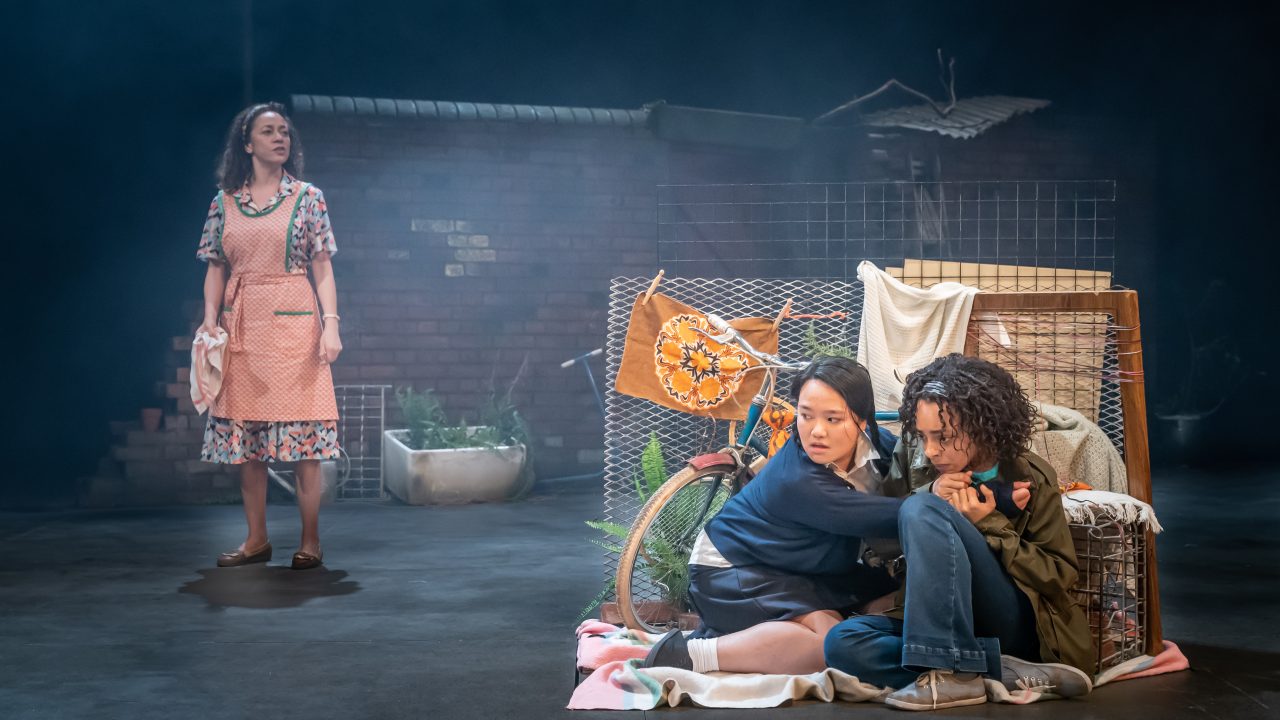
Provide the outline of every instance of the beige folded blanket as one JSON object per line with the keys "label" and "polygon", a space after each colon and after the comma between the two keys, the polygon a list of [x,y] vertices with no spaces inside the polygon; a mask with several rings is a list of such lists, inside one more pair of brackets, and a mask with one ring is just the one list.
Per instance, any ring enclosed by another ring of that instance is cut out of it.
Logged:
{"label": "beige folded blanket", "polygon": [[1032,438],[1031,450],[1046,459],[1056,471],[1060,485],[1066,486],[1074,482],[1084,483],[1094,489],[1118,493],[1128,493],[1127,470],[1119,452],[1104,431],[1080,413],[1070,408],[1039,402],[1035,403],[1039,415],[1037,429]]}

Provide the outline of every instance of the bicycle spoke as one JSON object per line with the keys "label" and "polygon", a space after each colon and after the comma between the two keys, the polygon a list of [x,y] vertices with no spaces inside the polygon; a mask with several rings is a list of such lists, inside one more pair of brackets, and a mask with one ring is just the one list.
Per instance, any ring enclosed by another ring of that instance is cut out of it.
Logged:
{"label": "bicycle spoke", "polygon": [[722,471],[712,471],[697,476],[675,490],[644,519],[647,523],[636,548],[636,557],[629,574],[630,601],[639,620],[652,631],[674,625],[678,620],[678,614],[688,609],[689,557],[699,532],[709,519],[718,513],[730,496],[731,475]]}

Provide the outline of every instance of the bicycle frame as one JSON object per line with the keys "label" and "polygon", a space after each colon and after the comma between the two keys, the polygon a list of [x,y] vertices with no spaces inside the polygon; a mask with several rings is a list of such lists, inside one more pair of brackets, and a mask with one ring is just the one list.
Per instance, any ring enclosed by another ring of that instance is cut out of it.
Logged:
{"label": "bicycle frame", "polygon": [[762,364],[756,368],[751,368],[747,370],[763,369],[767,375],[759,390],[753,399],[749,408],[747,418],[731,448],[740,451],[749,445],[763,455],[767,455],[767,449],[760,446],[759,441],[752,436],[763,414],[764,408],[772,398],[778,370],[798,371],[804,368],[806,364],[796,363],[787,363],[776,356],[756,349],[735,329],[717,315],[707,314],[708,323],[719,333],[714,335],[698,330],[712,341],[722,344],[733,343],[749,356]]}
{"label": "bicycle frame", "polygon": [[[806,364],[788,363],[773,355],[757,350],[737,331],[716,315],[707,314],[708,321],[720,334],[714,335],[700,331],[710,339],[721,344],[734,343],[747,354],[762,363],[760,367],[751,369],[764,369],[768,374],[760,390],[753,399],[749,408],[747,417],[732,447],[740,451],[748,446],[767,456],[767,450],[754,435],[765,407],[770,401],[776,386],[777,374],[779,370],[797,371],[803,370]],[[897,421],[899,417],[897,412],[877,411],[874,415],[876,422]]]}

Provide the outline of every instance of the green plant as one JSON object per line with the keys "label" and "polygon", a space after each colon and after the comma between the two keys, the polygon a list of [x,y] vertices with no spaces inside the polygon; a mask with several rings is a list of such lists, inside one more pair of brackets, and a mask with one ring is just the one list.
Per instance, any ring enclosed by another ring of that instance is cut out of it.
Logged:
{"label": "green plant", "polygon": [[408,386],[396,390],[397,401],[404,415],[408,432],[406,444],[416,450],[495,447],[514,444],[530,446],[528,426],[512,402],[509,392],[500,396],[491,394],[482,404],[478,412],[479,426],[469,426],[464,415],[457,423],[449,422],[443,409],[433,390],[429,389],[419,392]]}
{"label": "green plant", "polygon": [[482,404],[478,412],[478,420],[480,427],[475,434],[482,442],[493,445],[508,444],[522,444],[528,447],[532,445],[529,441],[530,433],[528,425],[512,401],[511,390],[514,386],[514,382],[504,394],[491,393]]}
{"label": "green plant", "polygon": [[651,431],[650,438],[641,454],[641,466],[638,472],[633,473],[633,482],[641,505],[648,501],[649,497],[661,487],[668,477],[663,456],[661,443],[656,433]]}
{"label": "green plant", "polygon": [[849,348],[841,346],[824,344],[819,341],[816,335],[814,322],[810,321],[806,329],[803,339],[807,356],[811,358],[822,356],[832,356],[856,359],[856,352]]}
{"label": "green plant", "polygon": [[[638,566],[652,584],[661,590],[663,602],[680,609],[687,607],[689,580],[688,564],[689,556],[688,538],[674,536],[675,531],[658,522],[647,539]],[[668,478],[660,440],[655,432],[651,432],[649,440],[641,454],[640,465],[633,473],[632,481],[640,504],[646,503]],[[621,553],[623,544],[629,535],[630,528],[621,524],[600,520],[587,520],[587,525],[605,534],[607,539],[589,539],[595,544],[612,553]],[[692,506],[702,501],[690,494],[678,496],[671,507],[677,516],[689,516],[697,511]],[[579,622],[612,594],[616,586],[616,578],[610,578],[603,589],[588,604],[579,615]],[[712,516],[719,509],[717,505],[707,516]],[[689,504],[689,508],[682,508],[680,504]]]}
{"label": "green plant", "polygon": [[433,391],[429,389],[421,392],[416,392],[409,386],[397,389],[396,396],[399,405],[404,415],[408,430],[407,445],[415,449],[426,449],[455,446],[445,440],[450,434],[444,411]]}
{"label": "green plant", "polygon": [[[586,520],[585,524],[607,535],[612,541],[589,537],[589,541],[611,553],[618,554],[622,553],[622,544],[628,535],[629,529],[619,524],[601,520]],[[583,607],[575,621],[579,623],[586,619],[590,613],[613,594],[616,587],[616,578],[609,578],[604,588]]]}
{"label": "green plant", "polygon": [[525,456],[521,471],[520,489],[514,494],[513,499],[521,499],[531,491],[536,480],[533,458],[534,444],[531,440],[532,434],[528,424],[516,407],[513,398],[514,390],[528,368],[528,355],[526,354],[520,366],[503,393],[497,392],[494,382],[494,375],[490,376],[489,386],[490,392],[485,402],[481,405],[478,414],[481,425],[486,428],[492,428],[492,442],[496,445],[521,444],[525,449]]}

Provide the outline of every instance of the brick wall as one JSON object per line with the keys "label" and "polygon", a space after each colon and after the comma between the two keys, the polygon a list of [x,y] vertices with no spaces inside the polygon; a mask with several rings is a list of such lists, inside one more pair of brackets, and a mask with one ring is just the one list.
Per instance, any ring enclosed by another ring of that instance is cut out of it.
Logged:
{"label": "brick wall", "polygon": [[[509,122],[404,120],[303,114],[295,118],[308,149],[308,176],[325,191],[340,250],[335,260],[346,351],[334,369],[335,381],[435,388],[451,415],[475,411],[494,378],[501,388],[528,361],[514,398],[535,429],[536,472],[543,477],[596,471],[602,461],[602,423],[582,370],[560,368],[561,361],[604,344],[609,279],[616,276],[649,276],[656,271],[656,185],[663,183],[768,181],[787,179],[789,158],[759,152],[667,144],[642,127],[521,124]],[[603,365],[596,359],[595,373],[602,378]]]}

